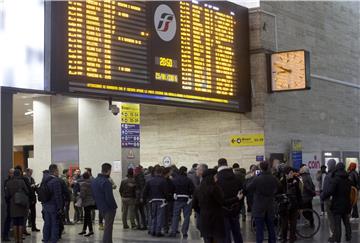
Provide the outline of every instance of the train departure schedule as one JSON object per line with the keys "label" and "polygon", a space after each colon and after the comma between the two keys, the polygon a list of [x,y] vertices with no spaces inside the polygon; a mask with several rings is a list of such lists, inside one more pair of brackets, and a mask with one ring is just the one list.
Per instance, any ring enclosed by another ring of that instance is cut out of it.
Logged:
{"label": "train departure schedule", "polygon": [[45,55],[50,60],[47,65],[50,89],[59,92],[77,92],[91,96],[104,96],[146,103],[165,104],[221,110],[247,112],[250,108],[250,93],[248,39],[248,10],[230,2],[204,1],[116,1],[106,0],[100,1],[89,0],[85,1],[46,2],[46,27],[51,34],[46,39],[51,51]]}

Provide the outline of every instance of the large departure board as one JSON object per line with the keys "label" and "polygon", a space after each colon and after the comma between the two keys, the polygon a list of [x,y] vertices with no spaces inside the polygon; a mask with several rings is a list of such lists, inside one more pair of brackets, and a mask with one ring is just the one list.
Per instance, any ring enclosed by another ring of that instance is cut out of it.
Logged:
{"label": "large departure board", "polygon": [[250,111],[250,94],[248,36],[248,10],[230,2],[204,1],[113,1],[107,0],[101,1],[89,0],[85,1],[46,2],[46,27],[48,35],[46,41],[48,48],[46,66],[50,90],[67,93],[79,93],[83,95],[109,97],[115,99],[158,104],[164,104],[231,111],[245,112]]}

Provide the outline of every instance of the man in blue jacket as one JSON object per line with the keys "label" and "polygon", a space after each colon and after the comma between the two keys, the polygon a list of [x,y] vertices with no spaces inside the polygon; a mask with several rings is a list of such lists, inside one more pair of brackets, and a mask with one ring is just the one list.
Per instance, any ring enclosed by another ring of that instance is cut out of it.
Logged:
{"label": "man in blue jacket", "polygon": [[146,183],[143,194],[144,201],[148,201],[151,212],[151,218],[148,220],[151,220],[151,224],[149,230],[149,234],[155,236],[160,237],[164,236],[161,231],[164,223],[164,216],[166,203],[167,189],[166,191],[167,186],[165,178],[162,175],[162,168],[157,165],[154,169],[154,176],[151,180]]}
{"label": "man in blue jacket", "polygon": [[112,236],[113,226],[114,220],[116,213],[117,205],[113,195],[112,185],[109,179],[111,172],[111,165],[105,162],[102,166],[102,173],[97,175],[99,176],[91,182],[92,193],[99,211],[103,215],[105,220],[105,224],[103,238],[103,243],[113,243]]}
{"label": "man in blue jacket", "polygon": [[185,240],[188,236],[188,232],[190,219],[192,208],[192,194],[193,196],[195,186],[194,185],[190,178],[187,177],[187,168],[183,166],[179,168],[179,174],[173,179],[173,183],[175,188],[174,200],[175,198],[174,206],[172,222],[172,230],[170,236],[175,238],[178,228],[180,217],[181,211],[183,211],[184,219],[181,232]]}
{"label": "man in blue jacket", "polygon": [[51,193],[51,196],[49,200],[43,203],[43,216],[44,220],[43,233],[43,238],[44,242],[48,242],[55,243],[59,240],[60,220],[61,216],[63,213],[64,204],[62,192],[62,187],[60,179],[58,178],[59,174],[58,168],[56,164],[51,164],[49,167],[49,173],[44,173],[43,182],[41,183],[46,183],[48,188]]}

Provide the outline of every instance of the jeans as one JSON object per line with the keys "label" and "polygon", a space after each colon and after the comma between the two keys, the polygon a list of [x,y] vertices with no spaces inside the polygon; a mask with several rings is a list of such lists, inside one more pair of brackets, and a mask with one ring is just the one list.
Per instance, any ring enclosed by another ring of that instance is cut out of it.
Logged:
{"label": "jeans", "polygon": [[93,232],[92,221],[92,217],[91,213],[94,207],[92,206],[88,206],[84,208],[84,217],[83,232],[85,232],[87,228],[89,228],[89,232]]}
{"label": "jeans", "polygon": [[226,236],[225,239],[225,243],[231,243],[231,236],[232,234],[233,241],[236,243],[243,243],[242,235],[241,234],[240,229],[239,214],[238,214],[234,216],[226,216],[224,217],[225,227],[225,232]]}
{"label": "jeans", "polygon": [[167,234],[170,228],[170,225],[172,221],[173,211],[174,205],[174,201],[169,201],[167,205],[165,206],[164,211],[164,220],[163,224],[164,230]]}
{"label": "jeans", "polygon": [[190,218],[192,210],[192,205],[191,203],[189,204],[188,205],[187,200],[178,200],[174,202],[173,214],[171,232],[172,234],[176,234],[178,228],[181,212],[182,210],[184,219],[182,226],[182,230],[181,231],[183,235],[187,235],[189,227],[190,222]]}
{"label": "jeans", "polygon": [[79,207],[75,206],[76,201],[74,201],[74,220],[75,222],[83,220],[83,211],[81,207]]}
{"label": "jeans", "polygon": [[104,218],[102,213],[103,212],[99,211],[99,224],[103,224],[103,218]]}
{"label": "jeans", "polygon": [[290,243],[294,242],[296,239],[296,228],[298,213],[298,209],[290,209],[280,214],[281,218],[281,232],[282,240],[283,242],[287,242],[288,228],[290,232]]}
{"label": "jeans", "polygon": [[351,232],[351,227],[348,214],[334,214],[334,217],[335,229],[333,237],[336,243],[337,242],[341,242],[342,229],[341,228],[341,219],[343,222],[345,227],[346,241],[350,241],[351,240],[351,236],[352,230]]}
{"label": "jeans", "polygon": [[196,212],[195,213],[195,222],[196,228],[200,231],[201,220],[200,217],[200,213]]}
{"label": "jeans", "polygon": [[103,241],[102,243],[113,243],[112,236],[113,230],[113,226],[114,220],[116,213],[116,209],[114,210],[112,210],[104,212],[103,213],[104,218],[105,222],[104,228]]}
{"label": "jeans", "polygon": [[165,207],[161,207],[161,206],[163,203],[159,201],[154,201],[156,202],[152,202],[150,206],[151,206],[151,225],[150,232],[153,234],[160,234],[163,226],[164,222]]}
{"label": "jeans", "polygon": [[44,242],[48,242],[55,243],[58,241],[59,237],[59,218],[56,212],[54,211],[43,210],[44,223],[43,230],[43,236]]}
{"label": "jeans", "polygon": [[268,235],[269,239],[268,242],[271,243],[276,243],[276,238],[274,222],[274,218],[273,217],[269,217],[267,214],[263,217],[257,217],[255,218],[256,234],[256,242],[258,243],[262,243],[264,239],[264,225],[265,223],[268,230]]}
{"label": "jeans", "polygon": [[70,201],[65,201],[64,211],[65,217],[65,222],[69,223],[70,221],[69,213],[70,207]]}
{"label": "jeans", "polygon": [[134,227],[136,226],[135,221],[135,198],[122,198],[122,217],[123,225],[124,227],[128,227],[127,220],[128,216],[128,212],[129,212],[130,218],[131,226]]}
{"label": "jeans", "polygon": [[36,203],[31,203],[30,206],[30,212],[29,219],[32,229],[32,230],[36,229]]}
{"label": "jeans", "polygon": [[6,205],[6,216],[4,224],[3,237],[4,239],[9,238],[9,233],[11,225],[10,207],[10,202],[9,201]]}

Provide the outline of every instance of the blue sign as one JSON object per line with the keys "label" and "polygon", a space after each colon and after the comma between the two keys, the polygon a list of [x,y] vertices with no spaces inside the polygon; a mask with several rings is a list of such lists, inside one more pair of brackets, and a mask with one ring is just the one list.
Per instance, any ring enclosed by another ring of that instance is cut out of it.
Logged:
{"label": "blue sign", "polygon": [[138,124],[121,124],[121,146],[125,148],[139,148],[140,146],[140,125]]}
{"label": "blue sign", "polygon": [[264,156],[262,155],[258,156],[256,156],[256,161],[259,162],[263,162],[264,160]]}
{"label": "blue sign", "polygon": [[298,168],[299,170],[302,163],[302,151],[293,151],[291,155],[292,155],[292,157],[293,167],[298,170]]}

